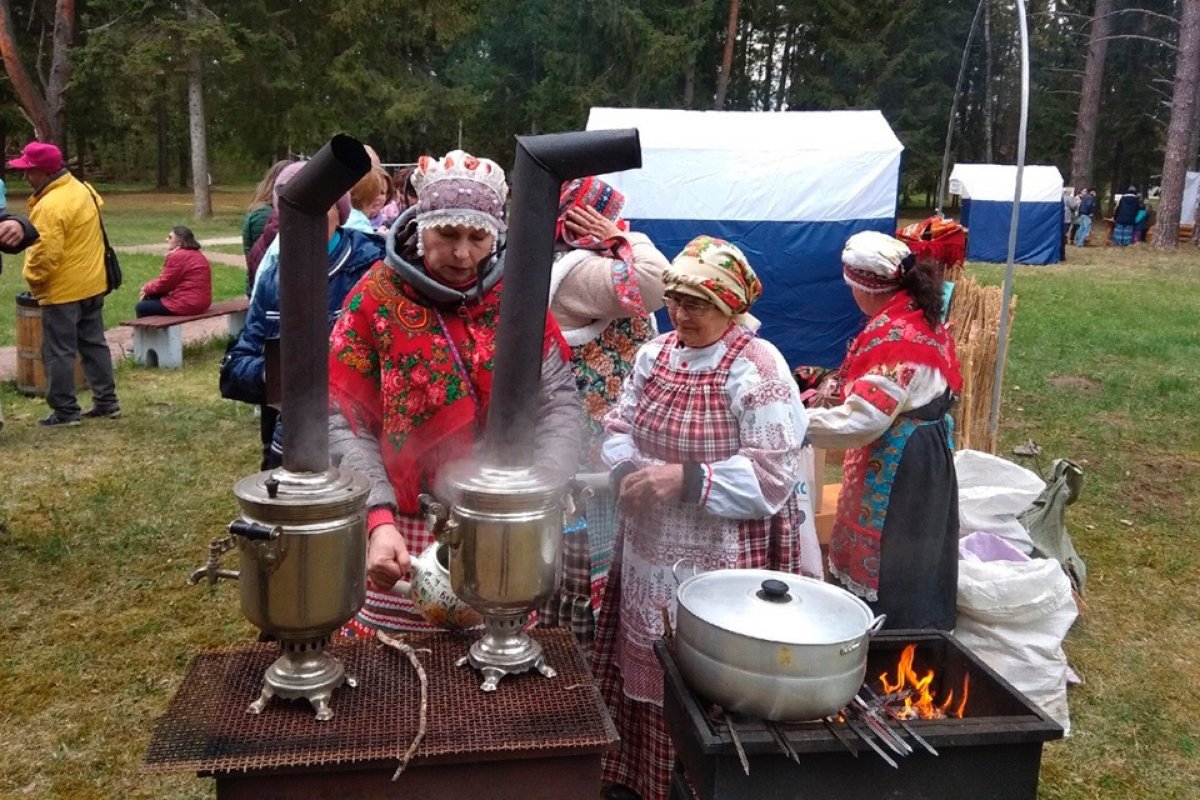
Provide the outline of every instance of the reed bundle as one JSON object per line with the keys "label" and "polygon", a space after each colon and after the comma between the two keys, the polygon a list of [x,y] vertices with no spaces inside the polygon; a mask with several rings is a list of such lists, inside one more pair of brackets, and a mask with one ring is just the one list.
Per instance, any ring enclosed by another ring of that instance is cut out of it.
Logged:
{"label": "reed bundle", "polygon": [[[994,453],[997,444],[989,429],[990,405],[993,391],[1003,296],[1002,286],[981,286],[971,277],[965,276],[955,283],[949,314],[950,329],[954,338],[963,378],[962,393],[952,413],[955,423],[955,443],[957,449],[973,449]],[[1017,298],[1012,296],[1009,308],[1009,333],[1014,319]]]}

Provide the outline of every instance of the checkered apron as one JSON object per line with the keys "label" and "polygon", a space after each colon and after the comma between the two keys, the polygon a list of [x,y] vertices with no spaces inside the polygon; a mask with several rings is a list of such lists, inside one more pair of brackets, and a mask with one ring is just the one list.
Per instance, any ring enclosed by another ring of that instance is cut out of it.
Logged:
{"label": "checkered apron", "polygon": [[[794,496],[775,517],[759,520],[728,520],[712,516],[701,505],[670,503],[633,515],[622,514],[612,567],[597,625],[594,665],[601,690],[621,736],[620,749],[604,758],[603,782],[628,786],[646,800],[666,800],[675,752],[661,715],[662,673],[650,647],[662,634],[661,608],[666,605],[674,618],[674,580],[670,568],[680,558],[688,559],[701,571],[723,568],[767,567],[795,572],[799,562],[795,535],[798,524],[798,506]],[[676,337],[670,337],[653,365],[634,417],[632,436],[641,453],[670,463],[722,461],[739,452],[739,423],[730,408],[727,389],[730,368],[754,335],[737,325],[725,336],[726,353],[715,369],[705,372],[688,371],[684,362],[678,370],[669,364]]]}

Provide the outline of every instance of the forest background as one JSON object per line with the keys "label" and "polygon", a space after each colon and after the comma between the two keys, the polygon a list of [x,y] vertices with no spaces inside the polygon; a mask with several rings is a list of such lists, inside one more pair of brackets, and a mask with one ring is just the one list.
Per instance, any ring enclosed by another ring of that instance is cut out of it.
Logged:
{"label": "forest background", "polygon": [[[933,205],[949,115],[964,46],[979,10],[955,124],[953,161],[1014,163],[1019,120],[1020,56],[1016,3],[1005,0],[577,0],[80,0],[0,0],[0,50],[8,80],[0,80],[0,142],[9,156],[33,135],[62,144],[77,171],[95,181],[187,186],[196,173],[217,184],[253,180],[277,157],[312,152],[341,129],[373,145],[387,163],[459,146],[510,164],[514,135],[581,129],[592,106],[765,110],[880,108],[906,148],[901,191],[904,205]],[[1028,0],[1032,91],[1027,163],[1059,165],[1068,184],[1145,189],[1160,183],[1182,63],[1181,22],[1193,0]],[[1184,161],[1193,169],[1198,154],[1194,66]]]}

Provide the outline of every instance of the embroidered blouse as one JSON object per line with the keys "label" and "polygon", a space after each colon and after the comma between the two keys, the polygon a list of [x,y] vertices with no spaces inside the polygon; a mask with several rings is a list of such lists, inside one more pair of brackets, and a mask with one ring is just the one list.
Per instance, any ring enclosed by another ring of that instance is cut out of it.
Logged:
{"label": "embroidered blouse", "polygon": [[[731,411],[738,421],[742,449],[730,458],[701,465],[703,472],[702,505],[710,514],[731,519],[760,519],[776,514],[786,501],[803,467],[801,452],[808,426],[806,413],[789,370],[780,352],[764,340],[754,339],[732,363],[726,385]],[[633,371],[607,421],[609,436],[603,447],[603,458],[610,468],[627,461],[637,468],[663,463],[641,453],[634,442],[632,428],[637,405],[656,360],[674,334],[666,334],[643,346],[637,354]],[[672,347],[668,357],[673,368],[698,374],[714,370],[725,355],[728,336],[705,348]]]}

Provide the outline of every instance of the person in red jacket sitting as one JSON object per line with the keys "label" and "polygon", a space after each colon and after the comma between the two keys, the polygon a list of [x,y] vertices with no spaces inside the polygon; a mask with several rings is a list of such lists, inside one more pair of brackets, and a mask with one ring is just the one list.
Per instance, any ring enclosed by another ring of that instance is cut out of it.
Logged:
{"label": "person in red jacket sitting", "polygon": [[192,231],[185,226],[176,226],[167,234],[168,253],[162,270],[159,276],[142,287],[139,301],[135,308],[136,317],[163,315],[186,316],[203,312],[211,305],[212,299],[211,267]]}

